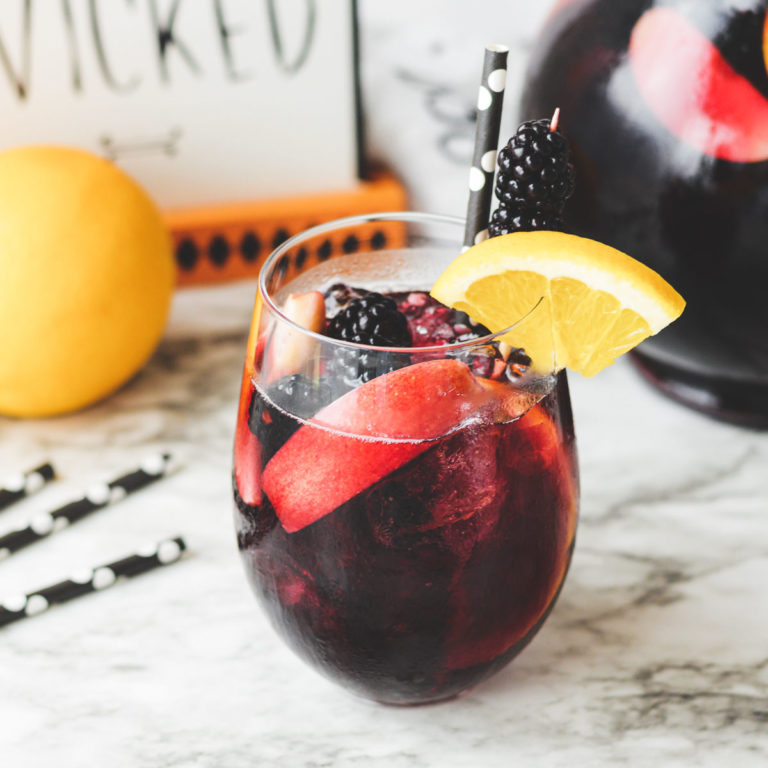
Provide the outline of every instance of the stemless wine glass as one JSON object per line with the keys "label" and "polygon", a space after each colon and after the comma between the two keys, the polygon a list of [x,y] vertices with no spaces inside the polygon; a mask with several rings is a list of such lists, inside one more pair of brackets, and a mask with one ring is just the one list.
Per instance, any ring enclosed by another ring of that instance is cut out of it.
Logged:
{"label": "stemless wine glass", "polygon": [[[449,344],[405,348],[373,347],[339,341],[302,327],[309,322],[294,311],[315,290],[337,298],[349,287],[420,297],[461,249],[462,220],[416,213],[394,213],[355,217],[316,227],[283,243],[262,268],[245,364],[236,435],[234,477],[238,544],[250,583],[276,629],[300,657],[331,678],[364,697],[391,704],[419,704],[453,697],[501,669],[528,643],[546,618],[562,586],[572,553],[578,510],[578,478],[572,418],[566,378],[513,346],[515,329]],[[516,327],[541,320],[545,307],[537,306]]]}

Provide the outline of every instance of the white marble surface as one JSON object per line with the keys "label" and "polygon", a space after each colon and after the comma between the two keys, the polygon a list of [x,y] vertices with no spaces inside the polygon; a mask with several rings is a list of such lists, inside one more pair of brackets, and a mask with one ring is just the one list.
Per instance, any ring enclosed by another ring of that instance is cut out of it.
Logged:
{"label": "white marble surface", "polygon": [[[676,406],[647,388],[624,360],[591,381],[571,377],[582,469],[582,516],[573,566],[558,605],[533,644],[504,672],[458,701],[414,709],[383,708],[351,698],[298,661],[277,640],[249,592],[235,549],[229,490],[230,454],[236,401],[253,284],[179,294],[168,333],[152,363],[121,393],[82,414],[36,422],[0,421],[0,468],[17,470],[45,457],[54,459],[64,478],[34,498],[1,514],[0,531],[68,499],[86,484],[129,468],[151,450],[171,449],[185,464],[177,474],[1,564],[0,596],[57,581],[76,567],[109,561],[166,535],[184,534],[191,550],[185,561],[0,630],[0,761],[11,768],[108,765],[112,768],[238,768],[242,766],[441,768],[532,766],[762,766],[768,763],[768,451],[768,437],[713,422]],[[521,50],[544,11],[512,19],[507,30],[452,2],[380,3],[362,3],[371,145],[403,172],[420,207],[457,212],[463,204],[466,166],[437,149],[442,125],[427,109],[424,95],[400,69],[458,84],[450,97],[469,108],[474,98],[477,51],[489,33]],[[493,0],[488,9],[524,5]]]}

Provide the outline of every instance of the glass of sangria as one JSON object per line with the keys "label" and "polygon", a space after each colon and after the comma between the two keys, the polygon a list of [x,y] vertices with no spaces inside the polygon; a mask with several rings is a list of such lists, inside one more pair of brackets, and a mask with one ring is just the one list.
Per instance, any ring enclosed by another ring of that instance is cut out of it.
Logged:
{"label": "glass of sangria", "polygon": [[[285,242],[272,253],[261,271],[243,378],[237,425],[233,477],[238,545],[251,586],[278,633],[301,658],[354,693],[388,704],[418,704],[451,698],[500,670],[526,646],[548,615],[563,584],[573,549],[578,507],[578,474],[571,409],[565,372],[553,373],[553,362],[514,346],[514,326],[494,335],[460,311],[443,306],[428,294],[434,281],[461,250],[463,220],[412,212],[355,217],[316,227]],[[519,326],[540,321],[536,305],[519,318]]]}

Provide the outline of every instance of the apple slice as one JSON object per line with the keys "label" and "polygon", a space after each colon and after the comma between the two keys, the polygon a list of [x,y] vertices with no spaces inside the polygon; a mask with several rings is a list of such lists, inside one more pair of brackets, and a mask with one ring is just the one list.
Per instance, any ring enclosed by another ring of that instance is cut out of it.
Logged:
{"label": "apple slice", "polygon": [[[447,433],[491,403],[495,395],[480,385],[466,364],[450,358],[419,363],[376,378],[343,396],[317,413],[308,425],[303,426],[287,441],[266,466],[262,486],[286,531],[295,532],[319,519],[398,468],[430,448],[435,439]],[[384,440],[411,440],[419,442],[388,442]]]}
{"label": "apple slice", "polygon": [[733,162],[759,162],[768,158],[768,101],[748,80],[733,69],[716,46],[678,11],[669,7],[655,7],[647,11],[636,24],[632,33],[629,48],[630,67],[640,92],[655,117],[678,138],[710,156]]}
{"label": "apple slice", "polygon": [[[275,329],[268,343],[262,371],[268,383],[289,375],[299,372],[317,344],[316,340],[278,320]],[[282,308],[283,315],[303,328],[321,334],[325,325],[325,303],[323,295],[318,290],[309,292],[289,295]]]}
{"label": "apple slice", "polygon": [[521,474],[528,475],[535,474],[554,464],[559,458],[560,445],[557,429],[552,419],[540,405],[536,405],[529,410],[518,420],[517,424],[525,449],[521,445],[515,456],[510,457],[509,465]]}
{"label": "apple slice", "polygon": [[234,454],[235,479],[240,497],[248,504],[254,506],[260,505],[262,501],[261,474],[262,448],[258,438],[249,430],[247,418],[239,417],[236,428]]}

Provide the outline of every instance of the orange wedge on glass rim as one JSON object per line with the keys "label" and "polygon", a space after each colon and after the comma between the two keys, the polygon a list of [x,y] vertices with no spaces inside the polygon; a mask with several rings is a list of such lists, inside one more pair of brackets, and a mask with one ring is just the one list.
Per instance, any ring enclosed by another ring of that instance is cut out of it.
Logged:
{"label": "orange wedge on glass rim", "polygon": [[587,376],[592,376],[679,317],[686,302],[660,275],[626,254],[593,240],[555,231],[515,232],[488,239],[468,249],[451,263],[434,284],[431,294],[442,303],[463,311],[495,333],[511,328],[500,338],[511,346],[523,348],[531,358],[535,369],[552,371],[568,368]]}

